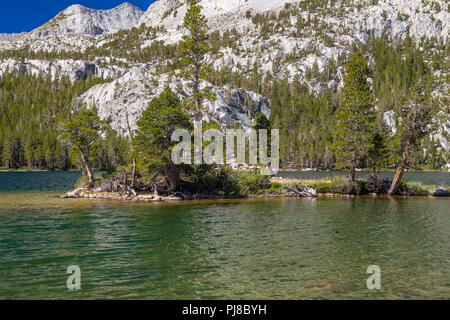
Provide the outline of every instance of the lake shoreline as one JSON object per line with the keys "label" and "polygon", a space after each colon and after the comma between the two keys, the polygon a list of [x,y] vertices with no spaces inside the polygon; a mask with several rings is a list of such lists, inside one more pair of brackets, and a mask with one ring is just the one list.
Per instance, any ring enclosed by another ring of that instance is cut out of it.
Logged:
{"label": "lake shoreline", "polygon": [[[391,177],[388,173],[382,172],[382,178],[385,182],[384,190],[376,190],[371,184],[370,178],[367,174],[358,176],[356,190],[349,190],[350,185],[344,171],[339,171],[338,174],[329,172],[316,173],[300,172],[292,174],[282,174],[267,180],[253,180],[246,176],[238,182],[245,186],[244,190],[228,190],[220,188],[213,190],[193,187],[191,191],[181,197],[183,198],[163,197],[164,201],[179,201],[185,198],[219,200],[225,199],[266,198],[290,198],[298,196],[289,193],[292,188],[303,191],[306,187],[316,190],[318,197],[356,197],[360,196],[379,197],[384,196]],[[54,191],[59,193],[56,198],[79,187],[84,187],[77,182],[81,176],[81,172],[27,172],[23,171],[17,172],[0,172],[0,192]],[[409,197],[414,196],[429,196],[439,187],[450,191],[450,174],[443,172],[407,172],[404,183],[404,188],[401,189],[401,196]],[[160,201],[159,198],[150,199],[153,195],[153,190],[135,190],[143,197],[150,197],[144,200]],[[116,190],[101,190],[105,192],[117,191],[123,197],[123,193],[120,188]],[[104,196],[108,199],[120,196],[117,194]],[[159,193],[159,195],[171,195],[177,193]],[[182,190],[190,190],[188,186]],[[126,195],[125,200],[131,200]],[[97,189],[101,189],[99,183]],[[128,190],[128,194],[134,191]],[[237,178],[233,175],[231,179]]]}
{"label": "lake shoreline", "polygon": [[[0,169],[0,173],[6,172],[11,173],[37,172],[82,172],[79,170],[57,170],[35,169]],[[285,169],[281,168],[278,172],[285,172],[289,173],[296,172],[305,172],[303,173],[312,172],[331,172],[329,173],[338,172],[342,172],[344,175],[346,172],[339,170],[328,169],[328,170],[316,168],[306,169],[293,169],[287,168]],[[444,168],[439,170],[425,169],[413,169],[405,170],[405,172],[450,172],[450,168]],[[371,169],[365,168],[360,170],[357,170],[357,172],[370,172]],[[396,169],[391,169],[382,169],[383,172],[396,172]]]}
{"label": "lake shoreline", "polygon": [[[228,195],[217,193],[200,193],[194,194],[178,192],[174,192],[168,195],[161,195],[148,192],[137,193],[132,190],[126,193],[118,191],[97,190],[84,187],[80,187],[61,196],[61,198],[80,198],[139,202],[173,202],[199,200],[222,200],[268,198],[330,198],[337,197],[352,198],[364,196],[372,198],[381,197],[391,197],[387,193],[387,189],[378,190],[371,188],[371,184],[361,180],[357,180],[350,189],[345,181],[343,185],[341,180],[332,180],[328,179],[312,180],[276,177],[273,177],[268,181],[270,186],[260,190],[259,192],[235,195]],[[444,187],[425,185],[403,181],[401,191],[395,196],[406,197],[449,197],[450,193],[447,186]],[[364,185],[358,187],[358,183]]]}
{"label": "lake shoreline", "polygon": [[363,199],[372,198],[432,198],[436,199],[441,198],[450,198],[447,196],[435,196],[431,194],[423,195],[401,195],[375,194],[353,195],[349,194],[327,193],[320,193],[315,196],[300,196],[292,193],[272,194],[268,193],[266,194],[250,195],[232,196],[210,195],[202,194],[189,197],[171,196],[157,196],[152,194],[126,195],[118,193],[108,192],[98,192],[74,190],[69,192],[59,197],[63,199],[81,199],[104,200],[131,202],[147,202],[151,203],[172,202],[210,201],[232,200],[279,199],[296,199],[341,198]]}

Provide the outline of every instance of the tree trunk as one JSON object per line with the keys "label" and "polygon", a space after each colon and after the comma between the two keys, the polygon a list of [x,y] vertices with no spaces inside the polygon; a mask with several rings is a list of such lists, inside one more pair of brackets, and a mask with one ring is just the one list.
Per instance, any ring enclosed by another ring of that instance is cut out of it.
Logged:
{"label": "tree trunk", "polygon": [[80,156],[81,154],[82,163],[85,169],[89,179],[89,188],[93,188],[95,184],[95,178],[90,167],[88,160],[85,156],[83,152],[80,149]]}
{"label": "tree trunk", "polygon": [[202,114],[200,110],[201,108],[202,100],[199,96],[200,92],[200,71],[201,67],[200,62],[200,58],[198,54],[194,54],[194,75],[193,88],[194,98],[196,106],[195,114],[194,116],[196,121],[201,121],[202,118]]}
{"label": "tree trunk", "polygon": [[354,166],[351,166],[350,169],[349,174],[349,178],[351,182],[355,182],[355,172],[356,170]]}
{"label": "tree trunk", "polygon": [[180,183],[180,179],[179,172],[175,165],[169,160],[165,159],[166,164],[164,167],[165,174],[169,182],[169,191],[173,192],[178,190]]}
{"label": "tree trunk", "polygon": [[379,192],[382,192],[384,189],[383,184],[381,180],[381,176],[380,171],[377,167],[374,166],[372,169],[372,173],[371,175],[372,181],[377,190],[377,194]]}
{"label": "tree trunk", "polygon": [[128,184],[128,176],[126,172],[124,173],[124,177],[123,188],[125,193],[127,192]]}
{"label": "tree trunk", "polygon": [[[404,171],[405,171],[406,166],[408,158],[410,146],[411,144],[411,136],[407,141],[405,147],[402,157],[402,160],[398,168],[395,176],[388,193],[390,195],[396,194],[397,193],[400,186]],[[417,107],[414,110],[412,122],[412,131],[413,133],[416,128]]]}
{"label": "tree trunk", "polygon": [[[137,162],[135,158],[133,158],[132,163],[132,170],[131,183],[131,187],[134,191],[135,190],[136,180],[136,174],[137,166]],[[130,124],[129,121],[128,112],[126,109],[126,115],[127,127],[130,140],[131,151],[133,152],[134,150],[133,144],[132,142],[133,138],[133,134],[131,130]]]}
{"label": "tree trunk", "polygon": [[373,167],[372,168],[372,172],[371,177],[373,181],[377,184],[380,182],[380,173],[375,166]]}
{"label": "tree trunk", "polygon": [[90,167],[89,163],[85,163],[86,169],[89,179],[90,188],[93,188],[95,184],[95,178]]}
{"label": "tree trunk", "polygon": [[195,97],[197,110],[198,108],[199,110],[201,102],[199,96],[198,98],[200,83],[200,73],[199,58],[196,54],[194,61],[194,67],[195,71],[194,72],[194,85],[193,92],[194,90],[194,95],[198,95],[196,96]]}
{"label": "tree trunk", "polygon": [[396,194],[397,193],[401,183],[403,175],[404,172],[406,167],[408,156],[410,144],[409,140],[406,145],[405,149],[403,153],[402,160],[398,168],[395,176],[388,193],[390,195]]}
{"label": "tree trunk", "polygon": [[133,159],[133,164],[131,180],[131,187],[134,191],[135,190],[136,180],[136,170],[137,166],[136,159]]}

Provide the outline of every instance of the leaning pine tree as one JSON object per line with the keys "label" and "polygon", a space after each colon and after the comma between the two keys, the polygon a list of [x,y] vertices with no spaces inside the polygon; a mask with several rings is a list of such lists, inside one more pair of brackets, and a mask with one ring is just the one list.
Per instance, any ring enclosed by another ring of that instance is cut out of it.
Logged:
{"label": "leaning pine tree", "polygon": [[91,158],[97,151],[98,141],[102,134],[111,129],[109,125],[111,119],[101,120],[97,113],[97,109],[94,107],[90,109],[84,108],[73,116],[71,120],[66,122],[61,123],[61,133],[60,138],[71,146],[73,150],[79,153],[80,159],[84,170],[87,174],[89,179],[89,188],[93,188],[95,183],[94,175],[90,164]]}
{"label": "leaning pine tree", "polygon": [[355,180],[355,172],[358,162],[367,152],[376,122],[376,114],[374,110],[373,99],[370,83],[367,81],[371,74],[367,61],[360,53],[355,53],[351,58],[346,66],[346,74],[344,78],[344,85],[342,92],[341,104],[338,110],[337,115],[336,124],[334,130],[335,137],[333,147],[337,160],[337,166],[340,168],[345,168],[349,169],[349,178],[353,183]]}
{"label": "leaning pine tree", "polygon": [[404,172],[406,169],[410,152],[420,146],[422,139],[430,133],[432,128],[432,120],[437,110],[430,101],[430,93],[425,81],[420,78],[411,90],[411,97],[409,103],[399,106],[394,110],[397,121],[397,129],[393,141],[393,148],[396,154],[401,153],[400,159],[394,179],[389,190],[390,195],[396,194],[400,186]]}

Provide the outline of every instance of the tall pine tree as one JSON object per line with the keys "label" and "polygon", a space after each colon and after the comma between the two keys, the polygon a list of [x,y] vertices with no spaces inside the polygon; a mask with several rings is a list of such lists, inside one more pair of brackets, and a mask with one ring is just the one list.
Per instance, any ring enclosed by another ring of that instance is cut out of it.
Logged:
{"label": "tall pine tree", "polygon": [[178,96],[167,87],[159,97],[153,98],[137,123],[138,128],[136,131],[132,141],[134,150],[138,153],[139,159],[150,171],[156,172],[161,171],[167,179],[169,183],[169,191],[177,191],[180,185],[180,175],[178,166],[173,163],[172,158],[172,149],[177,143],[173,142],[171,138],[175,130],[180,129],[191,129],[191,125],[189,120],[190,116],[178,97]]}
{"label": "tall pine tree", "polygon": [[204,60],[204,58],[209,49],[207,42],[208,38],[207,28],[208,28],[206,17],[201,13],[202,9],[202,6],[198,5],[199,0],[189,0],[189,7],[184,19],[183,25],[188,34],[183,36],[183,40],[178,47],[178,52],[182,57],[182,63],[184,68],[182,72],[182,76],[189,81],[192,90],[195,103],[195,116],[198,121],[201,117],[200,110],[203,99],[208,97],[212,93],[207,89],[201,90],[200,85],[202,79],[205,79],[209,71],[208,65]]}
{"label": "tall pine tree", "polygon": [[350,180],[355,182],[355,169],[361,157],[365,155],[368,149],[373,130],[376,124],[376,115],[373,104],[374,100],[372,96],[371,86],[367,79],[372,75],[367,61],[359,52],[353,55],[346,66],[346,74],[344,78],[344,85],[342,92],[341,104],[338,110],[335,127],[335,138],[333,146],[337,160],[337,166],[341,168],[348,168]]}

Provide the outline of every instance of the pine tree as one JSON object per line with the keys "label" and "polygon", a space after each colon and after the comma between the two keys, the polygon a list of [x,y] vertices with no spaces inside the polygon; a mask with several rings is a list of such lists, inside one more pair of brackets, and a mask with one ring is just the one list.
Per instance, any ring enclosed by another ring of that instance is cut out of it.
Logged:
{"label": "pine tree", "polygon": [[380,174],[380,170],[387,164],[389,155],[388,150],[385,139],[381,133],[378,132],[373,136],[370,147],[368,151],[368,164],[372,169],[372,174],[371,176],[374,182],[379,185],[381,181]]}
{"label": "pine tree", "polygon": [[89,178],[89,187],[94,188],[95,180],[90,164],[92,155],[96,152],[96,148],[98,144],[98,140],[103,132],[110,130],[109,124],[111,120],[101,120],[97,113],[97,109],[95,107],[91,109],[84,108],[77,114],[76,114],[72,120],[62,124],[62,130],[61,139],[67,142],[75,150],[79,153],[82,164]]}
{"label": "pine tree", "polygon": [[345,168],[349,168],[351,181],[355,182],[355,169],[361,157],[366,154],[370,141],[373,129],[375,126],[376,115],[373,108],[373,100],[370,83],[367,81],[371,74],[366,60],[359,52],[353,55],[346,66],[346,74],[344,78],[344,85],[342,92],[341,104],[338,110],[335,128],[335,140],[333,145],[337,161],[338,167]]}
{"label": "pine tree", "polygon": [[188,34],[183,36],[183,40],[178,47],[178,52],[182,57],[182,62],[184,69],[182,72],[182,76],[189,81],[192,88],[194,101],[195,101],[195,114],[198,121],[201,117],[199,110],[202,104],[202,100],[210,95],[210,90],[201,90],[200,85],[201,80],[206,78],[206,77],[209,72],[209,68],[204,59],[205,55],[210,50],[207,44],[208,36],[207,29],[208,27],[206,17],[201,13],[202,9],[202,6],[198,5],[199,0],[189,0],[189,7],[184,19],[183,25]]}
{"label": "pine tree", "polygon": [[11,134],[7,134],[3,142],[2,159],[2,161],[7,169],[9,169],[13,167],[13,138]]}
{"label": "pine tree", "polygon": [[264,129],[268,130],[269,133],[271,129],[271,124],[269,118],[268,120],[264,113],[263,114],[262,112],[258,114],[255,121],[255,125],[253,127],[254,130]]}
{"label": "pine tree", "polygon": [[179,169],[173,162],[171,158],[172,149],[177,144],[171,141],[171,137],[174,131],[178,129],[191,129],[190,116],[185,107],[181,102],[177,95],[168,88],[166,88],[159,97],[153,98],[137,123],[138,128],[134,134],[133,143],[134,150],[138,153],[140,161],[151,170],[157,171],[161,170],[169,182],[169,191],[174,191],[178,190],[180,183],[180,178]]}
{"label": "pine tree", "polygon": [[398,124],[397,130],[393,142],[393,146],[396,152],[402,152],[396,174],[389,190],[390,195],[397,193],[401,183],[402,178],[408,162],[410,152],[419,146],[422,138],[426,136],[430,132],[432,120],[435,113],[435,109],[430,102],[429,97],[429,91],[424,80],[420,79],[411,90],[412,94],[409,102],[395,109],[395,114]]}

